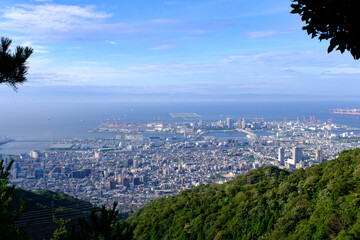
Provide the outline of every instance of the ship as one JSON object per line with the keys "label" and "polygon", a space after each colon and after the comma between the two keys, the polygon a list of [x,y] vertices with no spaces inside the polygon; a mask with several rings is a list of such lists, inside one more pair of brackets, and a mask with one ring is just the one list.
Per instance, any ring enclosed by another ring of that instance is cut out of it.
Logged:
{"label": "ship", "polygon": [[330,109],[331,113],[335,114],[350,115],[360,115],[360,109],[346,109],[339,108],[335,109]]}

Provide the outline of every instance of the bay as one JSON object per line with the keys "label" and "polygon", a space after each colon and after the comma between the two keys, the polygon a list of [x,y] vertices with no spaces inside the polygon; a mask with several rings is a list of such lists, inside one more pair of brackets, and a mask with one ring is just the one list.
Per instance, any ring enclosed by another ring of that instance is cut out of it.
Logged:
{"label": "bay", "polygon": [[[11,154],[16,154],[28,152],[32,150],[41,150],[62,139],[78,137],[79,138],[114,138],[116,133],[89,133],[88,130],[95,128],[103,121],[117,121],[129,123],[166,122],[199,121],[199,118],[192,119],[172,118],[168,113],[198,113],[203,121],[215,121],[224,120],[229,117],[235,120],[244,118],[248,121],[262,118],[266,121],[288,119],[286,120],[307,119],[314,115],[317,120],[326,121],[331,118],[334,123],[346,125],[353,127],[360,127],[360,120],[358,115],[340,115],[332,114],[330,109],[343,108],[360,108],[360,102],[327,102],[323,101],[315,102],[305,101],[303,102],[228,102],[174,103],[55,103],[33,104],[1,104],[0,125],[0,136],[15,139],[15,141],[0,146],[0,153]],[[217,137],[242,137],[241,134],[235,136],[230,133],[222,133]]]}

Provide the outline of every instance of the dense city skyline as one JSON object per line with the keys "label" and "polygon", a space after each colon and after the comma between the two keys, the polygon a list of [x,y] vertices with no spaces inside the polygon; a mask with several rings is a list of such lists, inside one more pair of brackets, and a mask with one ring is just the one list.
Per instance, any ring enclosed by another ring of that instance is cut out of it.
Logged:
{"label": "dense city skyline", "polygon": [[[43,151],[34,150],[20,155],[14,155],[16,166],[11,170],[12,183],[23,189],[32,190],[39,189],[60,192],[88,201],[99,206],[104,204],[110,208],[114,200],[119,202],[119,209],[123,212],[132,211],[161,196],[173,195],[184,189],[191,189],[201,184],[218,183],[222,184],[252,169],[270,165],[291,171],[302,168],[306,168],[336,158],[342,150],[356,148],[360,137],[359,128],[319,121],[312,116],[310,120],[282,121],[264,121],[260,119],[250,120],[228,118],[214,122],[199,121],[176,123],[138,123],[104,122],[90,132],[99,133],[115,133],[117,137],[109,138],[75,138],[62,140],[48,147]],[[186,114],[195,118],[197,114]],[[2,155],[9,161],[8,155]]]}

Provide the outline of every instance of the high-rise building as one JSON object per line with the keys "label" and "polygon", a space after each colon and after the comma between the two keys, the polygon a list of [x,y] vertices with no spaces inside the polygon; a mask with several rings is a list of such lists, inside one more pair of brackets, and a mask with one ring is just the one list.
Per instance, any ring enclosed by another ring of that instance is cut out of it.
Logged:
{"label": "high-rise building", "polygon": [[234,120],[231,118],[227,117],[226,122],[227,129],[228,128],[233,128]]}
{"label": "high-rise building", "polygon": [[322,153],[321,149],[317,149],[315,152],[315,161],[319,162],[320,164],[322,161]]}
{"label": "high-rise building", "polygon": [[300,163],[300,161],[302,161],[303,156],[302,152],[302,148],[296,147],[294,147],[293,150],[293,160],[294,164]]}
{"label": "high-rise building", "polygon": [[241,128],[244,129],[246,128],[246,125],[245,118],[242,119]]}
{"label": "high-rise building", "polygon": [[278,150],[278,160],[280,165],[284,165],[285,153],[284,148],[280,147]]}

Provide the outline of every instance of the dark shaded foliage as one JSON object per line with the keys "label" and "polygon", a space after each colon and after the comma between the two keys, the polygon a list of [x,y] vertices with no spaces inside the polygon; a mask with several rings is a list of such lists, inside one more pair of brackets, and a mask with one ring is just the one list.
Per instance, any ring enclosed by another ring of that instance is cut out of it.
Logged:
{"label": "dark shaded foliage", "polygon": [[19,218],[21,214],[24,210],[24,206],[23,202],[20,202],[20,207],[16,210],[11,210],[12,201],[12,197],[14,192],[15,186],[8,186],[9,182],[8,178],[10,169],[14,161],[11,161],[5,169],[4,164],[4,160],[0,160],[0,240],[4,239],[8,240],[15,239],[27,239],[26,233],[19,228],[13,225],[15,221]]}
{"label": "dark shaded foliage", "polygon": [[123,239],[126,240],[134,238],[132,235],[133,227],[123,220],[119,219],[120,215],[118,210],[116,210],[117,204],[115,201],[111,210],[107,210],[104,205],[99,212],[95,209],[85,218],[81,218],[79,221],[79,226],[76,230],[73,225],[71,230],[69,233],[67,225],[70,223],[71,219],[63,220],[65,219],[58,219],[54,218],[54,220],[59,226],[59,228],[55,230],[53,236],[52,240],[119,240]]}
{"label": "dark shaded foliage", "polygon": [[[54,231],[59,228],[61,218],[62,219],[71,219],[71,223],[66,224],[66,230],[71,231],[71,225],[73,224],[75,229],[79,229],[78,219],[87,217],[92,210],[99,210],[95,208],[88,202],[80,200],[59,192],[45,191],[28,191],[17,188],[15,188],[12,200],[12,205],[11,209],[17,209],[21,201],[25,202],[24,206],[26,210],[14,224],[23,228],[28,234],[30,239],[48,239],[53,236]],[[58,220],[58,223],[54,222],[54,218]]]}
{"label": "dark shaded foliage", "polygon": [[1,37],[0,43],[0,83],[5,83],[12,87],[16,91],[18,84],[22,84],[27,80],[26,76],[28,69],[26,65],[27,60],[33,52],[33,48],[17,46],[15,51],[13,54],[10,50],[10,46],[13,41],[5,37]]}
{"label": "dark shaded foliage", "polygon": [[327,52],[332,52],[335,48],[343,53],[346,50],[350,52],[355,59],[360,59],[360,22],[358,17],[359,15],[358,11],[360,7],[360,1],[356,0],[293,0],[294,4],[290,6],[294,9],[290,12],[301,16],[301,20],[306,23],[302,29],[307,31],[308,34],[313,38],[318,37],[319,40],[331,40]]}

